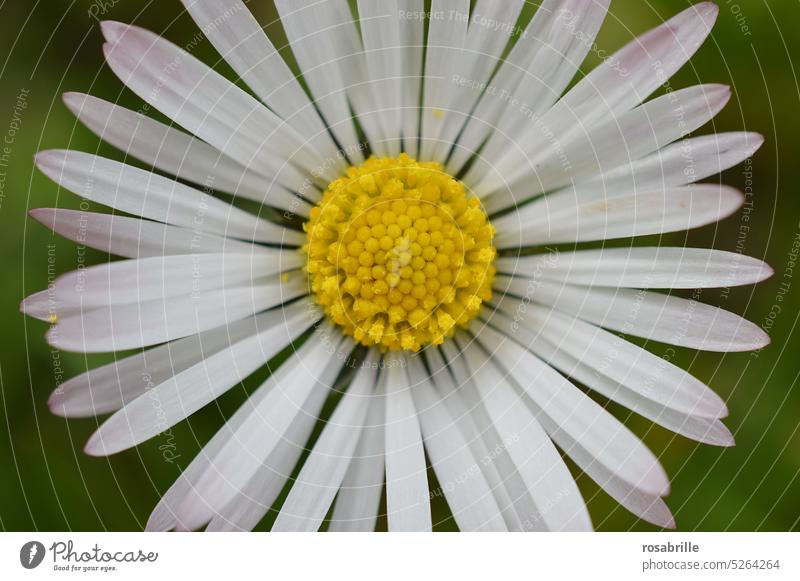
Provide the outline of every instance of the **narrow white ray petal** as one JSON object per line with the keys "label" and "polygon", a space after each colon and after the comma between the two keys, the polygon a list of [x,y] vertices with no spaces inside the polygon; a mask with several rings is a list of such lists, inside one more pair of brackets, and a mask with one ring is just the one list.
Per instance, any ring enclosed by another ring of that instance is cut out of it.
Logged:
{"label": "narrow white ray petal", "polygon": [[719,10],[713,2],[701,2],[687,9],[655,28],[635,39],[606,59],[583,79],[563,98],[562,111],[587,126],[599,119],[625,111],[641,103],[654,91],[660,87],[690,59],[711,32]]}
{"label": "narrow white ray petal", "polygon": [[[526,336],[530,349],[553,366],[603,396],[674,432],[694,440],[711,445],[727,447],[734,445],[734,437],[719,419],[692,415],[659,403],[665,399],[659,389],[644,389],[640,384],[624,379],[626,386],[610,378],[607,374],[612,367],[606,364],[601,368],[593,367],[569,354],[561,347],[541,339],[531,340]],[[653,381],[649,376],[644,386],[649,386]]]}
{"label": "narrow white ray petal", "polygon": [[[412,157],[416,158],[418,154],[420,113],[420,100],[422,81],[423,56],[425,40],[424,31],[424,23],[417,18],[407,17],[400,19],[400,38],[403,60],[402,67],[402,116],[403,150]],[[419,15],[424,13],[424,0],[402,0],[402,9],[406,11],[406,15]]]}
{"label": "narrow white ray petal", "polygon": [[[465,353],[456,340],[445,342],[441,347],[447,362],[447,368],[451,371],[456,382],[458,397],[444,394],[446,401],[451,401],[451,410],[463,404],[463,409],[467,410],[476,427],[477,431],[484,440],[488,449],[488,454],[483,457],[482,461],[495,466],[516,514],[516,518],[510,518],[506,513],[506,520],[511,531],[546,531],[548,528],[525,480],[516,466],[512,457],[508,452],[508,442],[504,441],[482,401],[481,395],[473,385],[473,374],[467,365]],[[465,344],[470,340],[465,337]],[[504,506],[505,511],[509,506]]]}
{"label": "narrow white ray petal", "polygon": [[[587,2],[583,0],[559,0],[542,3],[531,24],[531,39],[527,34],[519,39],[518,45],[532,44],[532,54],[523,66],[526,73],[520,75],[513,89],[509,90],[506,82],[498,72],[497,81],[492,80],[492,90],[484,97],[484,101],[500,101],[496,114],[490,105],[484,105],[486,112],[493,113],[493,118],[486,121],[491,124],[491,131],[486,131],[485,135],[488,139],[479,159],[468,174],[467,181],[474,184],[496,161],[501,152],[511,146],[530,129],[533,120],[545,113],[558,100],[587,54],[605,18],[610,0]],[[486,114],[479,109],[476,114]],[[513,71],[507,71],[513,76]]]}
{"label": "narrow white ray petal", "polygon": [[[620,195],[625,192],[646,192],[681,186],[697,182],[710,176],[718,174],[752,156],[765,141],[762,135],[745,132],[730,132],[682,139],[640,159],[626,161],[618,167],[552,193],[548,198],[548,205],[551,211],[579,202],[586,203]],[[530,183],[524,182],[511,187],[509,195],[493,195],[484,201],[485,212],[492,214],[527,201],[532,195]]]}
{"label": "narrow white ray petal", "polygon": [[718,222],[734,213],[744,203],[744,196],[734,188],[712,184],[694,184],[688,186],[647,193],[621,195],[587,203],[579,202],[550,211],[548,204],[549,197],[533,202],[517,212],[505,215],[492,222],[499,232],[494,241],[497,248],[513,248],[522,246],[617,239],[687,230]]}
{"label": "narrow white ray petal", "polygon": [[200,527],[221,511],[245,487],[280,443],[313,391],[330,389],[345,360],[338,355],[329,337],[340,334],[327,325],[314,335],[265,382],[270,386],[266,396],[254,406],[250,414],[213,457],[193,488],[180,503],[175,511],[177,520],[188,530]]}
{"label": "narrow white ray petal", "polygon": [[385,372],[386,378],[386,418],[385,433],[387,518],[389,531],[410,532],[430,531],[432,527],[429,492],[426,463],[419,422],[410,389],[405,356],[392,354],[392,359],[387,361]]}
{"label": "narrow white ray petal", "polygon": [[[491,151],[499,146],[504,136],[510,136],[517,128],[515,124],[505,122],[525,102],[528,108],[548,107],[558,97],[577,69],[591,44],[579,42],[578,38],[593,39],[605,17],[608,0],[601,0],[589,3],[578,0],[543,0],[532,19],[483,93],[462,134],[447,167],[454,176],[486,140],[486,150]],[[468,183],[475,183],[482,178],[482,159],[477,159],[478,167],[469,173]],[[539,95],[539,100],[528,99],[528,95],[532,90]]]}
{"label": "narrow white ray petal", "polygon": [[[457,391],[443,394],[451,409],[461,413],[467,413],[487,448],[486,454],[482,456],[482,462],[495,468],[511,504],[503,504],[505,518],[510,531],[548,531],[547,526],[525,480],[516,466],[513,458],[508,451],[508,444],[497,429],[493,420],[486,410],[480,394],[472,383],[472,374],[466,363],[464,353],[453,341],[443,344],[443,351],[446,355],[448,368],[453,373],[457,386]],[[499,489],[495,488],[496,497],[501,504],[505,501]]]}
{"label": "narrow white ray petal", "polygon": [[[533,404],[535,416],[549,435],[556,440],[555,434],[563,432],[582,447],[598,463],[602,465],[611,473],[631,486],[651,495],[663,496],[669,493],[669,479],[657,459],[632,432],[574,385],[545,363],[521,346],[489,326],[483,326],[477,340],[490,352],[498,367],[513,378]],[[569,454],[569,449],[563,449]]]}
{"label": "narrow white ray petal", "polygon": [[463,90],[452,82],[453,63],[458,62],[463,56],[462,50],[465,43],[470,10],[470,0],[432,0],[431,13],[440,16],[430,19],[428,32],[425,61],[425,77],[423,89],[423,107],[421,113],[421,143],[420,158],[427,160],[444,161],[443,156],[433,157],[437,150],[438,141],[448,113],[447,109],[454,93]]}
{"label": "narrow white ray petal", "polygon": [[206,189],[215,189],[307,216],[309,208],[307,203],[291,193],[279,184],[249,170],[206,143],[175,128],[149,118],[142,114],[89,95],[78,93],[64,93],[64,102],[80,121],[102,139],[125,153],[169,174],[185,179]]}
{"label": "narrow white ray petal", "polygon": [[446,158],[481,94],[480,87],[487,86],[504,50],[508,44],[510,36],[516,35],[516,23],[525,0],[507,0],[503,2],[492,0],[477,0],[473,4],[462,53],[460,57],[452,62],[447,82],[456,87],[451,93],[450,101],[447,106],[442,128],[434,149],[433,158],[441,161]]}
{"label": "narrow white ray petal", "polygon": [[[89,370],[64,382],[51,395],[47,403],[54,414],[69,417],[88,417],[115,411],[142,394],[149,388],[160,384],[217,352],[259,332],[272,322],[276,314],[267,312],[153,348]],[[284,317],[290,319],[299,310],[308,312],[309,305],[301,303],[284,307]],[[316,321],[309,319],[309,324]]]}
{"label": "narrow white ray petal", "polygon": [[[375,119],[374,123],[380,130],[379,141],[371,144],[377,154],[397,156],[400,151],[403,116],[401,108],[403,95],[403,52],[404,48],[401,44],[401,11],[399,0],[385,0],[381,2],[370,0],[357,0],[361,36],[363,40],[368,84],[372,94],[372,102],[376,104]],[[364,122],[364,113],[360,112],[359,118]]]}
{"label": "narrow white ray petal", "polygon": [[270,327],[219,351],[155,386],[148,386],[147,391],[115,413],[92,435],[85,447],[86,453],[97,456],[112,454],[134,446],[175,425],[218,397],[259,368],[306,330],[307,315],[302,310],[290,319],[285,318],[285,312],[277,311],[270,322]]}
{"label": "narrow white ray petal", "polygon": [[20,311],[26,315],[42,321],[48,322],[52,324],[60,318],[72,316],[80,312],[80,308],[73,305],[69,305],[60,300],[56,299],[50,289],[46,289],[27,296],[20,304]]}
{"label": "narrow white ray petal", "polygon": [[253,247],[253,251],[248,254],[209,254],[168,256],[119,261],[97,265],[62,275],[52,283],[51,292],[54,298],[66,305],[75,305],[87,310],[98,306],[127,304],[182,296],[186,298],[218,289],[245,285],[281,272],[298,269],[304,262],[299,252]]}
{"label": "narrow white ray petal", "polygon": [[[278,444],[268,458],[246,485],[229,503],[212,518],[205,531],[250,531],[260,522],[275,503],[290,477],[301,456],[307,449],[309,439],[318,421],[328,393],[325,389],[319,389],[312,392]],[[229,433],[233,433],[238,426],[231,426]],[[247,402],[252,407],[254,402]]]}
{"label": "narrow white ray petal", "polygon": [[532,282],[518,279],[509,280],[505,277],[497,276],[495,288],[506,289],[515,296],[531,298],[531,290],[535,288],[535,301],[570,315],[612,330],[675,345],[710,351],[729,352],[754,350],[766,346],[769,342],[769,337],[761,328],[739,316],[719,308],[700,303],[695,299],[686,299],[644,290],[593,288],[546,282],[526,284]]}
{"label": "narrow white ray petal", "polygon": [[241,0],[182,0],[184,5],[202,31],[220,54],[260,99],[298,131],[326,158],[335,162],[340,170],[342,161],[337,155],[337,149],[326,128],[297,79],[248,9]]}
{"label": "narrow white ray petal", "polygon": [[303,76],[326,123],[352,162],[358,163],[363,160],[348,101],[348,91],[360,83],[364,66],[362,47],[346,0],[330,0],[322,2],[311,0],[276,0],[275,4],[292,49]]}
{"label": "narrow white ray petal", "polygon": [[471,373],[471,383],[478,392],[489,415],[506,446],[508,452],[529,490],[547,530],[561,531],[592,530],[591,522],[583,500],[574,480],[553,444],[538,421],[526,407],[523,401],[483,352],[473,343],[466,347],[465,362]]}
{"label": "narrow white ray petal", "polygon": [[191,335],[228,323],[271,308],[303,295],[307,292],[305,283],[298,275],[286,282],[273,278],[267,281],[250,285],[204,292],[190,297],[171,297],[130,304],[103,306],[59,319],[47,334],[47,340],[53,346],[63,350],[90,353],[108,352],[145,347]]}
{"label": "narrow white ray petal", "polygon": [[252,244],[197,230],[167,225],[162,223],[122,216],[57,208],[39,208],[30,211],[29,215],[58,234],[79,244],[115,255],[131,258],[141,258],[173,255],[228,252],[241,253],[254,252]]}
{"label": "narrow white ray petal", "polygon": [[[574,87],[544,115],[528,125],[528,129],[512,146],[519,146],[531,156],[549,145],[554,135],[562,147],[573,137],[583,135],[601,121],[619,116],[640,103],[674,74],[694,53],[710,32],[718,11],[713,3],[708,2],[693,6],[657,28],[634,40],[618,52],[606,59]],[[505,173],[507,167],[514,167],[516,163],[508,164],[510,156],[518,163],[517,155],[504,155],[500,149],[489,161],[502,167],[501,172]],[[530,166],[524,165],[524,172],[529,172]]]}
{"label": "narrow white ray petal", "polygon": [[409,357],[409,374],[412,385],[412,394],[417,408],[425,446],[441,488],[431,494],[443,493],[460,531],[507,531],[503,515],[481,470],[456,422],[438,394],[419,357]]}
{"label": "narrow white ray petal", "polygon": [[[602,199],[621,192],[644,192],[694,183],[733,167],[753,155],[765,141],[762,135],[745,132],[730,132],[695,137],[681,140],[665,147],[652,154],[637,160],[629,160],[614,169],[567,188],[575,198],[585,202]],[[556,192],[563,203],[569,199],[568,195]],[[552,196],[551,207],[557,205]],[[495,208],[487,211],[495,211],[501,208]]]}
{"label": "narrow white ray petal", "polygon": [[770,277],[775,271],[762,261],[738,253],[698,248],[641,247],[608,248],[520,257],[500,257],[494,262],[499,272],[532,280],[548,280],[578,285],[591,286],[675,289],[719,288],[757,283]]}
{"label": "narrow white ray petal", "polygon": [[304,238],[302,234],[266,221],[198,190],[168,178],[119,162],[83,152],[64,150],[49,150],[37,154],[36,161],[38,168],[53,181],[83,198],[130,214],[196,230],[262,242],[278,244],[301,244]]}
{"label": "narrow white ray petal", "polygon": [[659,526],[670,528],[674,528],[674,522],[669,510],[659,496],[646,493],[626,482],[600,462],[577,440],[573,439],[566,431],[557,429],[549,433],[561,449],[566,451],[576,464],[616,500],[635,515]]}
{"label": "narrow white ray petal", "polygon": [[328,529],[333,532],[356,531],[371,532],[375,530],[381,497],[384,489],[385,461],[384,427],[385,423],[385,395],[382,385],[378,382],[376,394],[372,396],[366,421],[357,446],[335,501],[332,517]]}
{"label": "narrow white ray petal", "polygon": [[[294,449],[299,457],[318,417],[327,396],[326,390],[316,390],[306,401],[297,418],[288,430],[273,454],[243,490],[224,507],[215,513],[213,523],[214,527],[227,530],[237,527],[247,530],[255,526],[275,500],[269,498],[269,487],[283,487],[277,483],[286,481],[295,462],[283,457],[285,449]],[[149,518],[146,531],[165,531],[175,528],[187,530],[188,526],[179,520],[178,508],[185,498],[195,487],[198,480],[207,472],[218,452],[228,443],[245,421],[271,391],[273,384],[266,382],[259,386],[207,443],[161,498]],[[251,491],[259,474],[265,487],[246,498],[252,502],[263,500],[258,509],[260,514],[239,515],[239,509],[245,506],[242,495]]]}
{"label": "narrow white ray petal", "polygon": [[583,440],[579,441],[574,440],[569,434],[561,430],[554,430],[550,435],[558,446],[567,453],[572,460],[591,478],[616,501],[636,516],[658,526],[666,528],[675,528],[674,520],[669,509],[660,496],[648,493],[622,479],[616,473],[594,457],[583,445]]}
{"label": "narrow white ray petal", "polygon": [[331,180],[335,175],[323,162],[318,153],[306,143],[302,135],[284,122],[261,103],[182,49],[148,30],[115,22],[105,21],[100,25],[107,42],[104,46],[105,60],[121,81],[141,98],[189,131],[247,167],[277,181],[286,187],[307,197],[309,188],[303,185],[306,179],[293,163],[310,172],[321,172]]}
{"label": "narrow white ray petal", "polygon": [[[476,409],[467,407],[463,391],[458,388],[451,372],[455,371],[456,363],[446,363],[438,349],[425,350],[425,358],[428,363],[438,396],[447,408],[453,421],[472,452],[473,458],[480,462],[480,468],[495,498],[508,530],[519,531],[524,529],[522,520],[515,507],[515,502],[510,493],[515,492],[515,498],[519,504],[523,504],[523,499],[532,503],[519,477],[505,479],[501,476],[502,462],[497,459],[505,455],[502,444],[497,437],[493,428],[480,430],[473,416]],[[523,492],[513,489],[517,480],[523,487]],[[467,379],[463,378],[462,385]]]}
{"label": "narrow white ray petal", "polygon": [[509,197],[508,185],[523,181],[530,182],[530,195],[555,189],[595,174],[605,172],[650,154],[701,127],[716,115],[729,101],[732,92],[728,86],[709,84],[681,89],[656,98],[632,110],[603,121],[592,127],[582,127],[572,136],[560,135],[547,126],[537,130],[516,148],[499,157],[486,177],[475,189],[483,196],[494,191],[496,196]]}
{"label": "narrow white ray petal", "polygon": [[[272,531],[302,531],[313,532],[318,530],[327,514],[352,460],[366,419],[370,400],[374,394],[377,375],[372,365],[365,365],[359,371],[329,419],[302,468],[287,497],[273,526]],[[368,364],[380,361],[377,351],[373,350],[372,355],[365,360]]]}

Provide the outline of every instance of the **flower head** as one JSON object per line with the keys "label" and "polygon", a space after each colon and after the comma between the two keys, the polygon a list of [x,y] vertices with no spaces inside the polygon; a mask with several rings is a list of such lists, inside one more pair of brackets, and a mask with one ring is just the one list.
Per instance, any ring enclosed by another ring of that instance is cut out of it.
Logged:
{"label": "flower head", "polygon": [[[275,0],[302,84],[240,0],[183,0],[190,15],[250,91],[241,88],[170,42],[137,26],[103,22],[106,62],[128,88],[175,123],[169,125],[96,97],[69,92],[64,102],[94,133],[146,167],[75,151],[44,151],[36,159],[39,169],[66,189],[123,214],[51,209],[32,210],[32,216],[63,236],[123,258],[61,276],[50,288],[25,299],[22,310],[53,325],[46,338],[56,348],[84,353],[135,351],[63,383],[48,402],[54,413],[70,417],[110,414],[86,445],[87,454],[106,455],[130,448],[169,429],[268,364],[271,372],[164,494],[148,522],[148,529],[252,529],[274,507],[274,530],[374,530],[384,490],[389,530],[430,530],[430,496],[442,492],[461,530],[582,530],[592,528],[588,511],[561,452],[633,514],[662,527],[675,526],[663,497],[669,493],[669,479],[652,451],[578,384],[688,438],[718,446],[733,445],[724,400],[681,368],[630,341],[627,336],[709,351],[731,352],[762,348],[769,341],[763,330],[730,312],[652,289],[692,289],[757,283],[773,272],[763,262],[734,253],[708,249],[606,245],[605,241],[686,230],[722,220],[742,206],[742,194],[727,186],[698,182],[750,157],[764,139],[744,132],[689,137],[727,104],[731,91],[720,85],[698,85],[646,99],[685,63],[708,35],[719,10],[710,2],[699,3],[625,46],[571,85],[603,21],[609,1],[544,0],[524,30],[516,24],[524,1],[433,0],[429,15],[419,0],[358,1],[356,18],[345,0]],[[283,504],[274,506],[296,467],[299,471]],[[428,460],[442,488],[429,490]],[[304,456],[319,419],[325,423]],[[242,200],[256,202],[256,212],[243,209]]]}

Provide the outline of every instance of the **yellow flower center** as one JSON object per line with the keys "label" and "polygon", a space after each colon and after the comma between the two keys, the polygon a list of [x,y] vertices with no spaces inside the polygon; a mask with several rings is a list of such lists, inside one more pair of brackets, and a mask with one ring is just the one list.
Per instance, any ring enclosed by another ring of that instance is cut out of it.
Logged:
{"label": "yellow flower center", "polygon": [[495,272],[493,261],[496,254],[492,241],[495,232],[477,198],[467,196],[464,185],[444,172],[440,164],[433,162],[419,163],[405,154],[393,158],[371,158],[359,167],[350,167],[345,176],[331,183],[305,225],[307,243],[303,248],[307,255],[306,269],[317,301],[334,322],[363,345],[415,351],[429,344],[439,344],[454,333],[456,324],[465,326],[479,311],[483,302],[491,299],[491,287]]}

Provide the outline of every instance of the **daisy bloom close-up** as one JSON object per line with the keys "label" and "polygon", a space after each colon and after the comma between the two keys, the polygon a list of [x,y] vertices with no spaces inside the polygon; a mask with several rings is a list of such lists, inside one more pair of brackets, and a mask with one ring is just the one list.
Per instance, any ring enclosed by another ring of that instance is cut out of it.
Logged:
{"label": "daisy bloom close-up", "polygon": [[[270,513],[272,531],[429,531],[435,526],[430,503],[442,496],[459,531],[589,531],[594,523],[575,477],[586,478],[637,518],[665,529],[677,526],[666,500],[671,484],[658,450],[650,450],[623,420],[628,412],[689,440],[712,446],[734,446],[725,399],[678,365],[675,348],[724,353],[758,350],[770,343],[765,330],[734,313],[698,300],[697,289],[753,285],[771,276],[772,268],[722,240],[725,250],[665,244],[666,235],[716,223],[738,212],[746,199],[738,189],[708,179],[752,157],[764,140],[758,133],[700,131],[729,103],[731,88],[717,83],[673,88],[669,79],[689,61],[710,34],[720,9],[709,1],[692,5],[613,52],[597,48],[610,0],[543,0],[525,25],[518,24],[525,0],[274,0],[287,46],[278,46],[240,0],[183,0],[185,9],[220,58],[210,63],[135,23],[101,22],[105,63],[142,104],[136,111],[97,95],[67,92],[63,103],[116,154],[50,148],[36,154],[36,167],[60,187],[110,212],[48,208],[31,209],[30,216],[62,236],[114,258],[64,274],[22,302],[22,312],[51,324],[46,340],[55,350],[114,356],[59,385],[48,401],[52,413],[69,418],[104,417],[84,448],[89,456],[112,456],[166,432],[257,373],[262,381],[185,467],[151,512],[146,530],[252,530]],[[587,55],[599,63],[584,71]]]}

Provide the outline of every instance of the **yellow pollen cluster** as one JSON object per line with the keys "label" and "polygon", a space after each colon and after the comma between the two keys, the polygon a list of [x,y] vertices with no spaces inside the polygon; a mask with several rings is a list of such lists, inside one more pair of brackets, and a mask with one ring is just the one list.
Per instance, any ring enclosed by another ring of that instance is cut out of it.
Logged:
{"label": "yellow pollen cluster", "polygon": [[466,325],[479,311],[483,302],[490,299],[496,251],[492,244],[494,230],[476,198],[468,198],[463,184],[446,174],[438,162],[419,163],[404,153],[395,158],[371,158],[360,166],[349,168],[346,176],[331,183],[319,204],[313,208],[306,224],[307,243],[303,248],[307,255],[307,269],[312,290],[328,316],[359,342],[367,346],[378,345],[387,349],[416,351],[427,344],[439,344],[454,333],[455,325]]}

